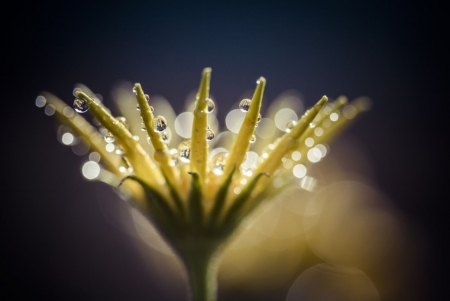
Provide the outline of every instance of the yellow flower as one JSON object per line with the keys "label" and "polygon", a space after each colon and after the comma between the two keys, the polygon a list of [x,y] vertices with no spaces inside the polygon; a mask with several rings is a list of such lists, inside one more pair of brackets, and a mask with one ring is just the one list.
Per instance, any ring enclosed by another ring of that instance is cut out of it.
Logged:
{"label": "yellow flower", "polygon": [[[260,204],[306,174],[305,165],[319,161],[324,155],[324,144],[328,143],[362,112],[367,109],[367,103],[358,100],[347,105],[347,98],[341,97],[327,105],[328,98],[324,96],[299,119],[289,121],[285,127],[285,133],[260,149],[252,165],[245,164],[250,147],[255,140],[255,130],[261,119],[260,112],[266,81],[263,77],[259,77],[252,99],[243,99],[238,108],[246,113],[239,130],[227,147],[210,157],[209,143],[216,135],[209,125],[208,118],[216,106],[209,95],[211,68],[204,68],[193,111],[193,120],[190,139],[181,142],[176,150],[168,147],[168,121],[162,116],[156,115],[151,105],[152,101],[137,82],[133,87],[141,117],[142,126],[154,150],[148,151],[147,141],[138,140],[123,117],[114,117],[89,89],[83,86],[75,92],[76,98],[73,104],[76,113],[62,101],[50,93],[45,93],[37,99],[40,107],[46,104],[50,111],[54,110],[60,122],[71,129],[75,135],[82,137],[89,142],[91,149],[101,156],[100,164],[90,161],[85,176],[95,178],[100,170],[107,171],[111,178],[121,181],[103,180],[128,192],[135,206],[148,217],[184,263],[189,276],[194,300],[215,300],[215,277],[218,254],[242,222]],[[79,114],[90,111],[101,126],[98,130]],[[291,158],[296,162],[291,166],[285,166],[286,158]],[[89,174],[94,167],[94,175]]]}

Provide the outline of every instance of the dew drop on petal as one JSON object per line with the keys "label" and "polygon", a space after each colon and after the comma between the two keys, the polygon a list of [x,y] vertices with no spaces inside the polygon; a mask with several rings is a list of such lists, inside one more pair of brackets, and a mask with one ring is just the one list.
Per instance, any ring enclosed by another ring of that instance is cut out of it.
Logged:
{"label": "dew drop on petal", "polygon": [[124,155],[125,153],[125,152],[121,146],[120,145],[116,145],[115,147],[115,151],[117,155]]}
{"label": "dew drop on petal", "polygon": [[208,127],[206,131],[206,140],[209,141],[213,140],[215,136],[215,135],[214,131],[210,128]]}
{"label": "dew drop on petal", "polygon": [[218,175],[222,175],[224,171],[226,159],[228,154],[228,152],[219,152],[213,156],[211,160],[212,162],[212,170],[214,174]]}
{"label": "dew drop on petal", "polygon": [[239,104],[239,109],[244,112],[247,112],[249,109],[252,101],[249,99],[243,99]]}
{"label": "dew drop on petal", "polygon": [[137,95],[137,91],[135,87],[134,88],[133,86],[132,91],[135,95]]}
{"label": "dew drop on petal", "polygon": [[89,106],[86,100],[82,98],[75,98],[73,105],[75,111],[79,113],[84,113],[88,111],[89,107]]}
{"label": "dew drop on petal", "polygon": [[154,129],[156,132],[160,132],[164,131],[167,127],[167,123],[165,118],[162,116],[158,116],[154,118]]}
{"label": "dew drop on petal", "polygon": [[174,148],[173,148],[169,150],[169,154],[171,155],[171,160],[170,165],[172,166],[176,166],[179,162],[179,157],[178,150]]}
{"label": "dew drop on petal", "polygon": [[256,140],[256,136],[254,135],[252,135],[249,140],[250,143],[254,143]]}
{"label": "dew drop on petal", "polygon": [[191,148],[190,150],[191,142],[190,140],[184,140],[186,141],[182,141],[178,146],[178,152],[180,161],[185,163],[189,163],[190,161],[190,154]]}
{"label": "dew drop on petal", "polygon": [[115,141],[115,137],[112,133],[108,131],[104,137],[105,142],[109,143],[113,143]]}
{"label": "dew drop on petal", "polygon": [[142,122],[141,125],[141,131],[146,131],[146,127],[144,122]]}
{"label": "dew drop on petal", "polygon": [[165,143],[169,143],[170,139],[170,137],[169,132],[165,131],[163,131],[160,133],[161,139],[161,140],[165,142]]}
{"label": "dew drop on petal", "polygon": [[213,100],[209,98],[208,97],[206,101],[207,103],[206,111],[207,113],[211,113],[213,112],[215,108],[215,104]]}
{"label": "dew drop on petal", "polygon": [[126,129],[129,129],[129,126],[125,117],[121,116],[117,117],[116,116],[117,121],[123,125]]}
{"label": "dew drop on petal", "polygon": [[259,123],[261,121],[262,117],[260,113],[259,112],[257,119],[257,123]]}
{"label": "dew drop on petal", "polygon": [[296,126],[297,122],[298,121],[292,120],[287,122],[285,128],[286,126],[286,132],[289,132]]}

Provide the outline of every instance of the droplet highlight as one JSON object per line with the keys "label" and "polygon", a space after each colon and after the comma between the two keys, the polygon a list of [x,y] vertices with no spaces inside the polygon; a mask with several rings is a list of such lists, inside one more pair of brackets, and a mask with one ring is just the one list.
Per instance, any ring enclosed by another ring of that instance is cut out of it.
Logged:
{"label": "droplet highlight", "polygon": [[209,98],[206,100],[207,104],[206,111],[207,113],[211,113],[213,112],[215,108],[215,104],[213,100]]}
{"label": "droplet highlight", "polygon": [[247,112],[249,109],[252,101],[249,99],[243,99],[239,104],[239,109],[244,112]]}
{"label": "droplet highlight", "polygon": [[84,113],[88,111],[89,110],[89,106],[86,100],[82,98],[75,98],[73,105],[75,111],[79,113]]}
{"label": "droplet highlight", "polygon": [[182,142],[181,142],[178,147],[178,152],[180,161],[184,163],[189,163],[190,161],[191,141],[190,140],[186,140]]}
{"label": "droplet highlight", "polygon": [[158,116],[154,118],[154,129],[156,132],[160,132],[164,131],[167,127],[167,123],[165,118],[162,116]]}

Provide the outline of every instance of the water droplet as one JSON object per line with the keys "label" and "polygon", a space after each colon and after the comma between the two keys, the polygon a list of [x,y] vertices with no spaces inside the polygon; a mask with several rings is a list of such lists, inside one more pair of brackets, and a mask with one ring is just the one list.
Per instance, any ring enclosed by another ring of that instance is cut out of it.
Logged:
{"label": "water droplet", "polygon": [[116,145],[115,147],[115,151],[117,155],[124,155],[125,153],[125,152],[121,146],[120,145]]}
{"label": "water droplet", "polygon": [[89,107],[89,106],[86,100],[82,98],[75,98],[73,105],[75,111],[79,113],[84,113],[88,111]]}
{"label": "water droplet", "polygon": [[247,112],[248,111],[252,101],[249,99],[243,99],[239,104],[239,109],[244,112]]}
{"label": "water droplet", "polygon": [[254,143],[256,140],[256,136],[254,135],[253,134],[250,138],[249,142],[252,143]]}
{"label": "water droplet", "polygon": [[167,127],[167,123],[164,117],[162,116],[158,116],[154,118],[154,130],[158,132],[160,132],[164,131]]}
{"label": "water droplet", "polygon": [[296,126],[297,122],[298,121],[292,120],[290,121],[288,121],[285,127],[286,127],[286,132],[289,132]]}
{"label": "water droplet", "polygon": [[133,86],[132,91],[136,96],[137,94],[137,92],[136,87],[134,87]]}
{"label": "water droplet", "polygon": [[104,138],[105,142],[109,143],[113,143],[115,141],[115,137],[112,133],[108,131],[105,135]]}
{"label": "water droplet", "polygon": [[142,131],[146,131],[146,127],[144,122],[142,122],[141,125],[141,129]]}
{"label": "water droplet", "polygon": [[123,126],[127,129],[129,129],[129,126],[125,117],[119,116],[120,117],[116,117],[117,121],[123,125],[125,125]]}
{"label": "water droplet", "polygon": [[215,104],[213,100],[209,98],[206,100],[207,102],[206,112],[209,113],[213,112],[215,108]]}
{"label": "water droplet", "polygon": [[[146,99],[148,104],[150,104],[150,96],[147,94],[144,95],[144,96]],[[140,111],[140,108],[139,103],[136,107],[136,110]],[[150,107],[150,112],[153,112],[154,110],[154,109],[151,105]]]}
{"label": "water droplet", "polygon": [[212,168],[213,173],[217,175],[222,175],[224,171],[226,159],[228,154],[228,152],[219,152],[213,156],[211,160],[213,165]]}
{"label": "water droplet", "polygon": [[259,123],[261,121],[262,117],[260,113],[258,114],[257,123]]}
{"label": "water droplet", "polygon": [[172,159],[170,163],[171,166],[175,166],[179,163],[179,159],[178,150],[174,148],[173,148],[169,150],[170,156],[171,154]]}
{"label": "water droplet", "polygon": [[209,125],[206,131],[206,140],[209,141],[213,140],[215,138],[215,134],[213,130],[209,128]]}
{"label": "water droplet", "polygon": [[166,131],[161,132],[160,134],[162,141],[166,142],[164,143],[169,143],[170,139],[170,136],[168,132]]}
{"label": "water droplet", "polygon": [[179,158],[181,162],[188,163],[190,162],[190,148],[191,142],[190,140],[186,140],[182,142],[181,142],[178,147]]}

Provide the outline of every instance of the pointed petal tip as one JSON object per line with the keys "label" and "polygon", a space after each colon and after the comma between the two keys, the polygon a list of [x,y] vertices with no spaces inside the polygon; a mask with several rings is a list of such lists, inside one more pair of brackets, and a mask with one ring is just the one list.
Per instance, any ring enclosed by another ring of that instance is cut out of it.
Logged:
{"label": "pointed petal tip", "polygon": [[265,85],[266,83],[266,79],[265,78],[261,76],[262,77],[259,77],[258,81],[257,79],[257,84]]}
{"label": "pointed petal tip", "polygon": [[212,72],[212,68],[208,67],[207,67],[203,69],[203,76],[210,76],[211,72]]}
{"label": "pointed petal tip", "polygon": [[324,104],[328,101],[328,97],[325,95],[323,96],[322,97],[317,104],[317,105],[321,106],[326,105]]}

